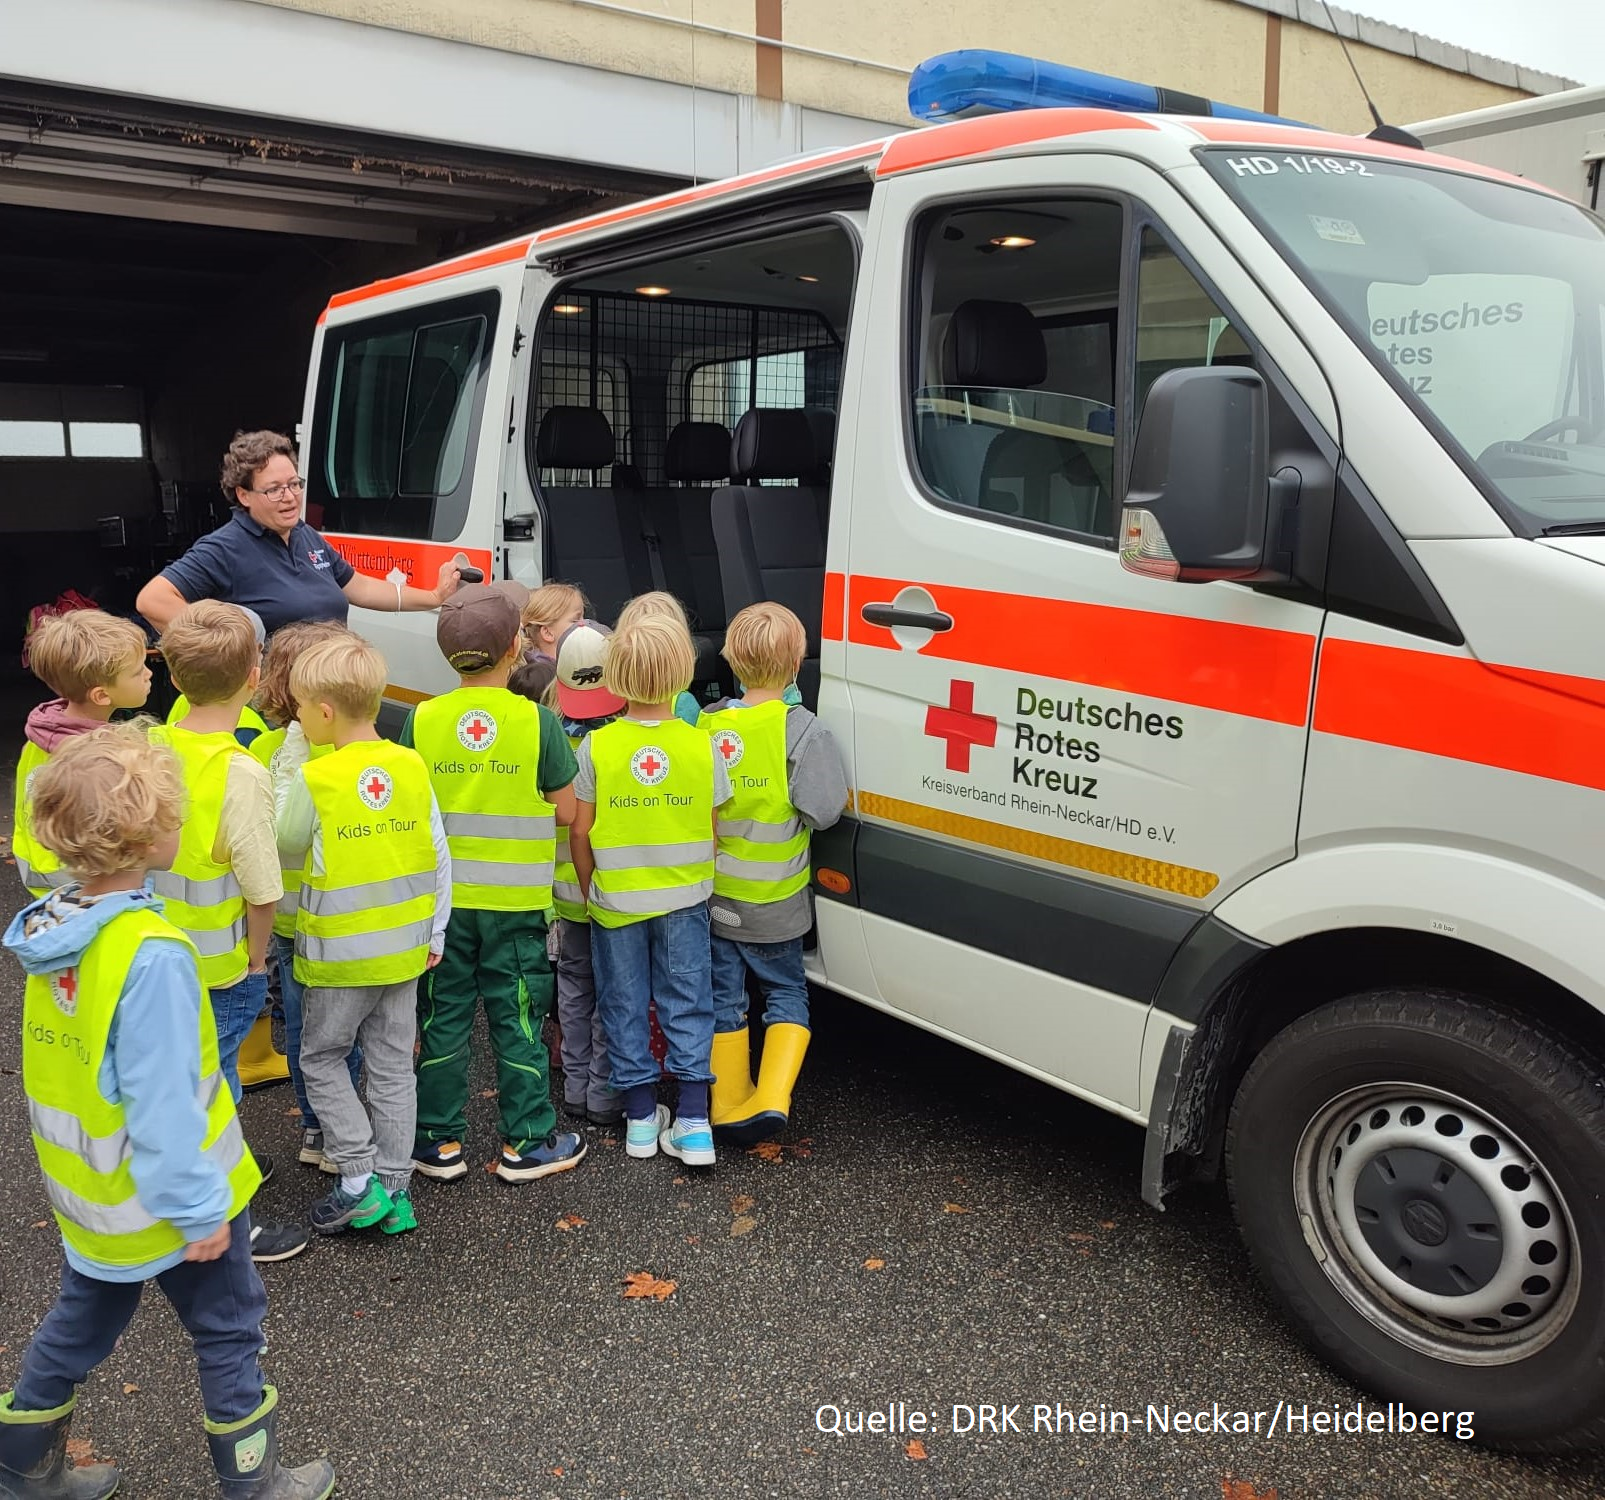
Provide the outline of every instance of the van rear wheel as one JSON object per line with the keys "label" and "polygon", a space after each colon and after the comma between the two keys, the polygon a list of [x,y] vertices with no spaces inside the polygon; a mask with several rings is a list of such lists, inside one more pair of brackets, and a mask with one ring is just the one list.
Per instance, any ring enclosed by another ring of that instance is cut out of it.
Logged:
{"label": "van rear wheel", "polygon": [[1336,1002],[1300,1019],[1273,1038],[1249,1069],[1234,1100],[1227,1136],[1227,1171],[1238,1222],[1261,1277],[1313,1350],[1369,1391],[1419,1412],[1469,1412],[1479,1442],[1549,1453],[1605,1443],[1605,1224],[1605,1094],[1600,1066],[1574,1043],[1528,1019],[1461,995],[1426,991],[1377,991]]}

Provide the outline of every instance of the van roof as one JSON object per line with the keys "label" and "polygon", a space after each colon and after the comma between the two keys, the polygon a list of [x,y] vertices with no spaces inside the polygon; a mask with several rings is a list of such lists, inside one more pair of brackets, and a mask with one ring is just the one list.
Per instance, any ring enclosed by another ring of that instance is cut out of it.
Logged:
{"label": "van roof", "polygon": [[1190,116],[1136,114],[1091,107],[1063,107],[1002,113],[928,127],[847,147],[795,157],[755,171],[691,187],[544,228],[465,255],[335,294],[320,321],[332,310],[456,276],[514,262],[544,263],[695,215],[711,204],[747,206],[823,183],[867,175],[878,179],[971,159],[1086,146],[1089,137],[1120,134],[1129,138],[1123,144],[1167,169],[1185,164],[1198,144],[1234,144],[1261,149],[1368,156],[1435,166],[1551,192],[1538,184],[1486,166],[1435,153],[1366,138],[1273,123]]}

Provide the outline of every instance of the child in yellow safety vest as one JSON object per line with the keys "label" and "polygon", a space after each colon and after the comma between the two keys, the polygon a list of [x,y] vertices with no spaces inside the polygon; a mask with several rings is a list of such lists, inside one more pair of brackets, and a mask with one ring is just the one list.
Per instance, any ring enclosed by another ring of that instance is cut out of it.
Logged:
{"label": "child in yellow safety vest", "polygon": [[[804,707],[783,701],[804,657],[807,636],[799,618],[783,605],[762,602],[740,611],[729,625],[723,655],[745,690],[743,697],[722,701],[701,714],[701,726],[711,736],[716,759],[730,774],[733,796],[717,818],[717,864],[710,910],[715,1029],[712,1047],[712,1122],[716,1133],[744,1145],[770,1138],[787,1122],[793,1089],[810,1039],[808,994],[801,943],[812,926],[810,832],[833,826],[841,816],[849,793],[841,755],[828,730]],[[766,1030],[758,1082],[752,1083],[747,1018],[749,973],[764,997]]]}
{"label": "child in yellow safety vest", "polygon": [[522,656],[518,584],[464,585],[441,606],[436,643],[461,682],[458,688],[417,705],[400,736],[421,754],[443,816],[453,871],[452,903],[442,960],[419,985],[415,1171],[443,1181],[463,1177],[470,1052],[475,1016],[482,1001],[497,1074],[500,1148],[493,1170],[505,1182],[521,1183],[574,1168],[587,1151],[579,1133],[557,1130],[550,1085],[550,1060],[541,1032],[553,999],[553,975],[547,952],[547,912],[551,907],[557,828],[572,822],[575,758],[554,714],[508,689],[508,677]]}
{"label": "child in yellow safety vest", "polygon": [[[171,745],[183,767],[189,803],[179,850],[171,869],[155,873],[151,882],[166,904],[166,915],[196,946],[216,1019],[222,1071],[237,1102],[241,1095],[240,1048],[265,1009],[268,982],[267,965],[275,906],[284,893],[275,843],[272,789],[268,773],[239,743],[234,733],[242,709],[254,694],[260,677],[261,639],[249,615],[236,605],[202,599],[181,609],[163,633],[160,647],[174,681],[191,703],[190,713],[174,725],[152,728],[152,737]],[[285,1260],[303,1251],[308,1238],[302,1229],[257,1223],[253,1254],[258,1261]],[[273,1174],[273,1159],[264,1153],[257,1157],[265,1178]]]}
{"label": "child in yellow safety vest", "polygon": [[70,740],[107,723],[115,710],[141,708],[148,699],[152,675],[148,666],[146,635],[133,622],[95,610],[77,610],[45,619],[29,642],[29,668],[58,695],[31,711],[26,722],[26,738],[16,771],[13,852],[19,873],[29,894],[38,899],[66,878],[55,855],[36,840],[32,833],[29,788],[32,775]]}
{"label": "child in yellow safety vest", "polygon": [[[332,746],[310,747],[295,717],[295,703],[288,684],[293,663],[303,652],[323,641],[348,637],[347,628],[332,620],[293,622],[281,627],[272,637],[265,655],[256,700],[263,716],[275,726],[251,740],[249,753],[269,770],[276,810],[286,799],[300,769],[309,758],[327,753]],[[302,986],[294,975],[294,937],[301,892],[301,862],[282,868],[283,895],[276,906],[270,950],[277,975],[283,1012],[285,1059],[300,1115],[301,1139],[298,1161],[333,1172],[333,1165],[323,1153],[322,1128],[307,1096],[299,1057],[304,1023]],[[347,1062],[354,1086],[361,1072],[361,1047],[353,1047]]]}
{"label": "child in yellow safety vest", "polygon": [[[375,723],[388,673],[382,655],[365,640],[350,635],[316,644],[293,662],[290,684],[300,726],[310,745],[333,747],[302,765],[278,814],[279,848],[286,863],[302,859],[302,893],[297,915],[294,970],[303,990],[304,1023],[300,1060],[308,1097],[323,1129],[323,1151],[338,1170],[338,1182],[309,1212],[312,1229],[325,1234],[375,1226],[396,1235],[418,1227],[410,1190],[417,1103],[412,1057],[417,1028],[416,980],[439,963],[452,904],[452,864],[443,823],[424,763],[415,751],[380,738]],[[351,1080],[347,1058],[360,1041],[367,1078],[366,1108]]]}
{"label": "child in yellow safety vest", "polygon": [[[569,839],[579,888],[588,900],[597,997],[607,1038],[613,1088],[624,1095],[627,1155],[646,1159],[662,1149],[693,1166],[713,1166],[716,1153],[708,1117],[709,1058],[713,1031],[707,901],[714,887],[714,810],[730,799],[728,776],[715,761],[709,736],[674,716],[674,700],[692,681],[696,658],[689,634],[678,620],[650,616],[636,621],[610,638],[603,666],[603,684],[627,703],[625,716],[590,734],[579,747],[575,792],[578,808]],[[655,1101],[659,1067],[651,1052],[649,1006],[653,1004],[668,1045],[666,1068],[680,1084],[676,1117]]]}
{"label": "child in yellow safety vest", "polygon": [[[275,1389],[265,1384],[259,1359],[267,1298],[252,1261],[249,1204],[262,1175],[243,1139],[233,1097],[221,1073],[216,1029],[193,943],[163,916],[161,900],[144,887],[148,872],[164,869],[178,855],[186,794],[180,763],[140,725],[102,727],[71,740],[34,778],[34,831],[72,878],[15,918],[4,940],[26,969],[22,1071],[34,1145],[66,1253],[60,1292],[22,1357],[14,1389],[0,1397],[0,1494],[20,1500],[103,1500],[118,1488],[119,1472],[110,1465],[69,1466],[66,1447],[78,1387],[114,1350],[137,1308],[145,1282],[153,1278],[194,1341],[211,1455],[225,1496],[268,1495],[324,1500],[334,1489],[335,1470],[323,1460],[286,1472],[278,1462]],[[161,1493],[188,1491],[191,1485],[172,1474],[154,1484]]]}

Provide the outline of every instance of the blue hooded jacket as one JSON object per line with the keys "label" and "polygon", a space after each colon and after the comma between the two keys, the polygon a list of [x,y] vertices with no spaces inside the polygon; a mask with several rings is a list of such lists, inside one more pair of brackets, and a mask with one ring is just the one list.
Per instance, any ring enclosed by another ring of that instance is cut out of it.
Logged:
{"label": "blue hooded jacket", "polygon": [[[195,959],[182,943],[157,940],[142,944],[131,966],[112,1024],[97,1083],[104,1098],[123,1107],[132,1150],[131,1168],[140,1203],[152,1216],[172,1222],[190,1243],[209,1237],[228,1217],[232,1194],[226,1176],[201,1153],[208,1122],[197,1101],[200,1068],[199,1027],[201,988]],[[161,899],[147,890],[109,893],[86,907],[73,906],[79,887],[71,885],[23,909],[10,925],[3,940],[30,975],[51,973],[75,964],[109,920],[128,910],[161,910]],[[110,1267],[88,1259],[63,1244],[69,1264],[84,1275],[104,1281],[135,1282],[155,1276],[182,1261],[182,1251],[134,1267]]]}

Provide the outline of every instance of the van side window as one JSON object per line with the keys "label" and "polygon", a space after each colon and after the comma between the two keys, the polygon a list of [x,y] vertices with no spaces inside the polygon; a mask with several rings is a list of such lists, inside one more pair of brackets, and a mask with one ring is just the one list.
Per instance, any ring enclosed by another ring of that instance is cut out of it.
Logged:
{"label": "van side window", "polygon": [[914,457],[927,487],[950,504],[1093,537],[1113,537],[1117,358],[1124,207],[1105,200],[1030,200],[957,205],[930,214],[919,235],[912,407]]}
{"label": "van side window", "polygon": [[1135,411],[1140,414],[1149,389],[1160,374],[1172,369],[1206,365],[1252,366],[1253,358],[1245,340],[1161,236],[1152,227],[1143,229],[1137,289],[1137,339],[1135,365]]}
{"label": "van side window", "polygon": [[331,330],[326,335],[319,377],[316,426],[321,450],[308,465],[309,504],[322,506],[325,530],[447,541],[457,538],[466,519],[485,374],[495,325],[497,297],[483,294]]}

